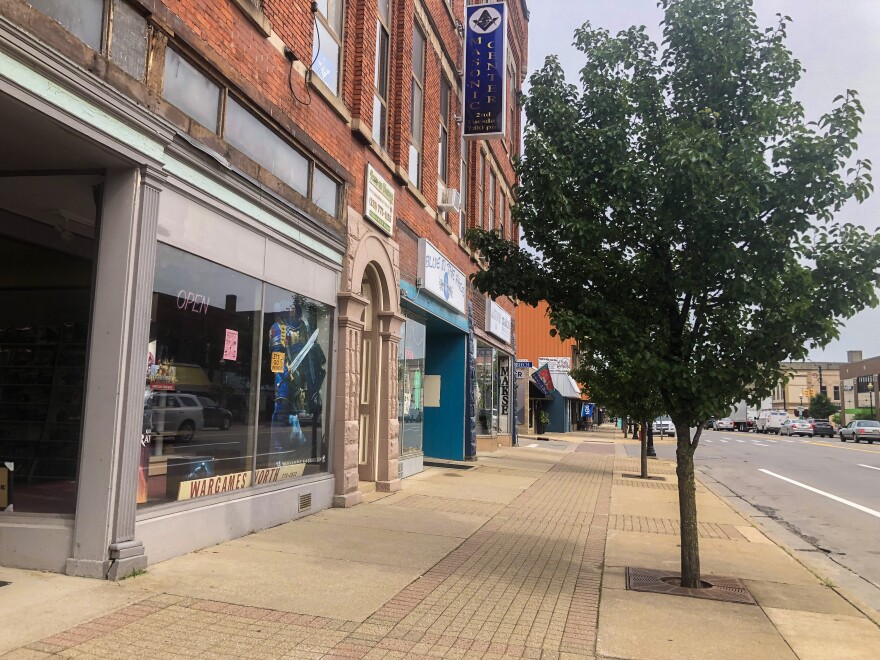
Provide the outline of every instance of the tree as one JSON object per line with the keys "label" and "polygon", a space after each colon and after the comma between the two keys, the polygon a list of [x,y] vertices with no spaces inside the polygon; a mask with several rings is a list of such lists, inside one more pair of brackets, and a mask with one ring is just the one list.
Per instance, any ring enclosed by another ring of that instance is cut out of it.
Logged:
{"label": "tree", "polygon": [[839,407],[830,401],[826,394],[820,392],[811,398],[809,408],[811,417],[819,419],[827,419],[833,414],[839,411]]}
{"label": "tree", "polygon": [[[665,412],[655,383],[645,378],[637,363],[624,355],[620,355],[611,360],[598,360],[593,357],[581,360],[581,366],[572,370],[572,376],[579,382],[586,383],[592,400],[602,402],[606,407],[610,407],[644,424],[649,424],[657,416]],[[648,478],[646,433],[641,436],[641,478]]]}
{"label": "tree", "polygon": [[836,219],[847,200],[863,201],[872,190],[869,161],[854,158],[863,110],[852,89],[834,99],[828,113],[809,124],[791,93],[803,70],[785,44],[788,17],[779,17],[776,27],[760,30],[750,0],[660,0],[664,11],[662,52],[639,27],[614,35],[586,24],[575,31],[575,44],[584,58],[579,87],[567,83],[558,60],[552,56],[532,76],[526,111],[528,120],[515,215],[532,252],[485,231],[473,231],[469,237],[491,265],[472,279],[480,291],[516,297],[532,305],[543,299],[560,334],[586,343],[588,367],[627,354],[655,384],[676,429],[683,586],[701,586],[693,462],[705,418],[741,399],[765,398],[782,378],[780,361],[805,359],[809,349],[836,339],[841,320],[878,301],[880,237]]}

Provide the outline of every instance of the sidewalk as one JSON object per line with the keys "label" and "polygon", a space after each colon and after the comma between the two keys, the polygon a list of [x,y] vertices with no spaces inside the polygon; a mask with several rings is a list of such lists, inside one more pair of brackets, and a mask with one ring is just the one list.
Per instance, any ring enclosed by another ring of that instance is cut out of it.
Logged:
{"label": "sidewalk", "polygon": [[703,574],[743,578],[757,606],[626,590],[625,567],[678,570],[678,520],[674,464],[651,460],[651,482],[626,476],[638,472],[638,459],[626,458],[623,435],[608,428],[539,440],[524,437],[520,446],[480,455],[474,469],[431,468],[405,481],[401,493],[371,495],[371,502],[349,509],[335,509],[150,567],[147,573],[116,584],[0,568],[0,580],[12,583],[0,589],[0,654],[5,658],[81,657],[222,658],[605,658],[874,658],[880,645],[880,629],[704,486],[697,487]]}

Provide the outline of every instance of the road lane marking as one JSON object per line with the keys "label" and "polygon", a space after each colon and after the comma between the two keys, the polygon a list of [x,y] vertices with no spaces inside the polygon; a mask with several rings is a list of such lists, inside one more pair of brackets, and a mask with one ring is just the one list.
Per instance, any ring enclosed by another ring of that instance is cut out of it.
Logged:
{"label": "road lane marking", "polygon": [[723,438],[727,440],[731,440],[731,438],[727,436],[722,436]]}
{"label": "road lane marking", "polygon": [[532,443],[525,446],[528,448],[538,447],[539,445],[536,443]]}
{"label": "road lane marking", "polygon": [[861,467],[872,469],[880,471],[880,467],[871,466],[862,464],[857,464]]}
{"label": "road lane marking", "polygon": [[737,438],[736,441],[736,442],[740,443],[744,443],[745,441],[741,439]]}
{"label": "road lane marking", "polygon": [[771,445],[761,444],[757,442],[754,442],[753,445],[756,446],[764,447],[768,447]]}
{"label": "road lane marking", "polygon": [[880,518],[880,512],[874,510],[832,494],[775,473],[765,469],[759,469],[761,472],[790,483],[833,500],[844,504],[878,518]]}
{"label": "road lane marking", "polygon": [[726,443],[724,444],[728,443],[728,440],[724,439],[723,439],[720,440],[721,443]]}
{"label": "road lane marking", "polygon": [[816,442],[808,440],[802,440],[801,442],[827,448],[843,449],[851,451],[858,451],[866,453],[880,454],[880,451],[863,448],[852,446],[848,446],[844,443],[836,444],[831,444],[823,442]]}

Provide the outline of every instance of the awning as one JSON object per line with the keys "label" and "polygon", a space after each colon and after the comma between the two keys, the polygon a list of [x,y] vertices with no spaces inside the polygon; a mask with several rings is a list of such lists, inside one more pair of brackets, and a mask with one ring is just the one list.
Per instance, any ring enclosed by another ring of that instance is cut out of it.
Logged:
{"label": "awning", "polygon": [[552,396],[545,396],[535,384],[534,382],[529,381],[529,398],[532,400],[542,400],[551,401],[553,400]]}
{"label": "awning", "polygon": [[581,400],[581,394],[580,387],[574,379],[566,373],[553,373],[553,380],[559,394],[565,398]]}

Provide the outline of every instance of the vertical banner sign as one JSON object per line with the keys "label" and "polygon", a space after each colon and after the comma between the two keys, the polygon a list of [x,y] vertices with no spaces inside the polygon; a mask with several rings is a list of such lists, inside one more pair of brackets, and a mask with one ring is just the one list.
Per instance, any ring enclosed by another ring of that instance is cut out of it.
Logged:
{"label": "vertical banner sign", "polygon": [[505,2],[466,6],[464,109],[464,119],[463,134],[465,138],[480,139],[504,137],[506,128],[506,52],[507,16]]}
{"label": "vertical banner sign", "polygon": [[465,460],[476,460],[477,451],[476,446],[476,389],[477,385],[476,376],[476,337],[474,332],[473,311],[473,304],[469,300],[467,304],[468,318],[467,355],[466,374],[465,447]]}
{"label": "vertical banner sign", "polygon": [[511,384],[511,362],[509,357],[505,355],[499,355],[498,359],[499,383],[499,433],[507,433],[510,428]]}

